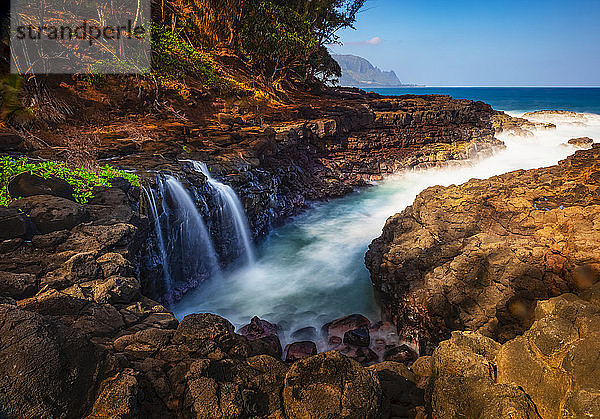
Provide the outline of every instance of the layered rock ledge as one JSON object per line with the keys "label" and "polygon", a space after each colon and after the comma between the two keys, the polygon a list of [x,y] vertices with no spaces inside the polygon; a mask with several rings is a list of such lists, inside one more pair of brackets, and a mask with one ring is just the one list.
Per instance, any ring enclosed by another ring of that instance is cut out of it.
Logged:
{"label": "layered rock ledge", "polygon": [[556,166],[526,171],[521,170],[483,180],[473,180],[458,186],[429,188],[418,195],[413,205],[388,220],[380,237],[373,241],[366,256],[366,262],[385,314],[397,325],[400,335],[420,342],[421,353],[429,353],[441,341],[449,338],[452,331],[460,330],[475,331],[503,343],[514,338],[529,328],[535,320],[536,301],[569,292],[583,292],[598,282],[600,270],[600,145],[595,145],[591,150],[579,151]]}

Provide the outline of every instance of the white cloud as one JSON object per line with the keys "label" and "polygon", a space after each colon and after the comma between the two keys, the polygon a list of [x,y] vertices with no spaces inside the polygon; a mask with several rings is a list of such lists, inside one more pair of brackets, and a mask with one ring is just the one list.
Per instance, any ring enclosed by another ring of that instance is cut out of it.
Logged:
{"label": "white cloud", "polygon": [[348,42],[344,44],[351,45],[377,45],[381,44],[384,40],[380,37],[377,36],[370,39],[362,41],[360,41]]}
{"label": "white cloud", "polygon": [[377,36],[363,42],[366,44],[371,45],[378,45],[382,43],[383,41],[383,39]]}

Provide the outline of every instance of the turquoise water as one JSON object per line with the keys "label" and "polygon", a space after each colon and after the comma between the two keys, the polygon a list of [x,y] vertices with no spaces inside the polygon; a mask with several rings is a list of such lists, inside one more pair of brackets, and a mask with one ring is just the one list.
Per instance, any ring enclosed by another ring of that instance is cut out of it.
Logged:
{"label": "turquoise water", "polygon": [[542,88],[534,87],[530,88],[516,87],[503,88],[487,87],[418,87],[414,88],[388,88],[374,89],[372,90],[383,95],[424,94],[438,94],[449,95],[455,98],[483,101],[490,104],[494,109],[513,112],[525,112],[539,110],[565,110],[600,114],[600,88]]}
{"label": "turquoise water", "polygon": [[[211,312],[227,318],[237,327],[244,325],[255,315],[284,326],[286,336],[297,329],[308,326],[319,327],[329,320],[349,314],[360,313],[374,320],[379,320],[379,310],[374,300],[369,274],[364,265],[364,255],[370,242],[381,234],[381,230],[387,218],[410,205],[418,193],[429,186],[459,184],[473,178],[484,178],[518,169],[528,169],[551,165],[573,153],[576,148],[563,144],[570,138],[585,136],[600,140],[600,115],[581,115],[574,118],[569,116],[539,117],[539,122],[554,122],[558,129],[538,131],[533,137],[500,136],[508,148],[486,159],[465,163],[459,167],[406,172],[377,183],[372,187],[341,199],[318,204],[286,225],[273,231],[256,249],[257,259],[254,264],[229,268],[219,280],[207,281],[171,308],[179,319],[192,312]],[[513,99],[514,103],[524,104],[524,100]]]}

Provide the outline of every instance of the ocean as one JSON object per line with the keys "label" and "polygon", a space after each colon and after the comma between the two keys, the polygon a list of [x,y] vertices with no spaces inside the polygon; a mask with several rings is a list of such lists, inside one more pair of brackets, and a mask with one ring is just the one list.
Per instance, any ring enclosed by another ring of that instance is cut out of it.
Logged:
{"label": "ocean", "polygon": [[457,99],[479,100],[490,104],[494,109],[517,114],[539,110],[565,110],[577,112],[600,114],[600,87],[589,88],[545,87],[408,87],[404,88],[385,88],[373,89],[374,92],[384,95],[425,94],[436,94],[449,95]]}

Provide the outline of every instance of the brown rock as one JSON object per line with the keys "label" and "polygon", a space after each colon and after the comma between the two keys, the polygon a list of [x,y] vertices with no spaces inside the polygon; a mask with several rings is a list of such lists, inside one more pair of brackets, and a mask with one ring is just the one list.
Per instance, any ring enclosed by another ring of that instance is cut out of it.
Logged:
{"label": "brown rock", "polygon": [[39,282],[34,275],[28,274],[16,274],[8,272],[4,272],[0,271],[0,296],[20,299],[32,296],[39,288]]}
{"label": "brown rock", "polygon": [[18,238],[30,238],[35,233],[35,226],[27,216],[23,212],[16,208],[8,208],[0,207],[0,241]]}
{"label": "brown rock", "polygon": [[353,418],[373,418],[380,417],[381,411],[381,388],[376,374],[363,368],[359,364],[335,351],[331,351],[295,362],[286,375],[283,396],[285,414],[289,417]]}
{"label": "brown rock", "polygon": [[65,180],[53,177],[46,178],[25,172],[16,176],[9,182],[8,187],[9,193],[12,198],[20,198],[38,195],[48,195],[73,200],[74,191],[72,186]]}
{"label": "brown rock", "polygon": [[89,214],[83,206],[65,198],[47,195],[36,195],[14,201],[9,206],[23,211],[35,225],[41,234],[45,234],[60,230],[69,230],[81,223],[86,222],[89,218]]}
{"label": "brown rock", "polygon": [[21,310],[13,306],[0,305],[0,411],[3,416],[12,417],[83,417],[93,403],[96,381],[102,369],[104,354],[83,335],[55,321],[27,311]]}
{"label": "brown rock", "polygon": [[535,302],[572,290],[584,291],[600,279],[600,229],[595,221],[600,210],[600,196],[597,191],[600,177],[600,146],[588,150],[582,150],[555,166],[540,169],[513,172],[483,180],[473,180],[458,186],[428,188],[416,197],[414,204],[388,220],[381,237],[373,241],[366,256],[366,262],[386,316],[394,321],[401,337],[418,341],[423,352],[428,353],[453,330],[474,330],[504,342],[524,332],[533,323]]}
{"label": "brown rock", "polygon": [[590,147],[594,142],[594,140],[588,137],[581,137],[579,138],[575,138],[569,139],[567,143],[571,145],[574,145],[578,147]]}

